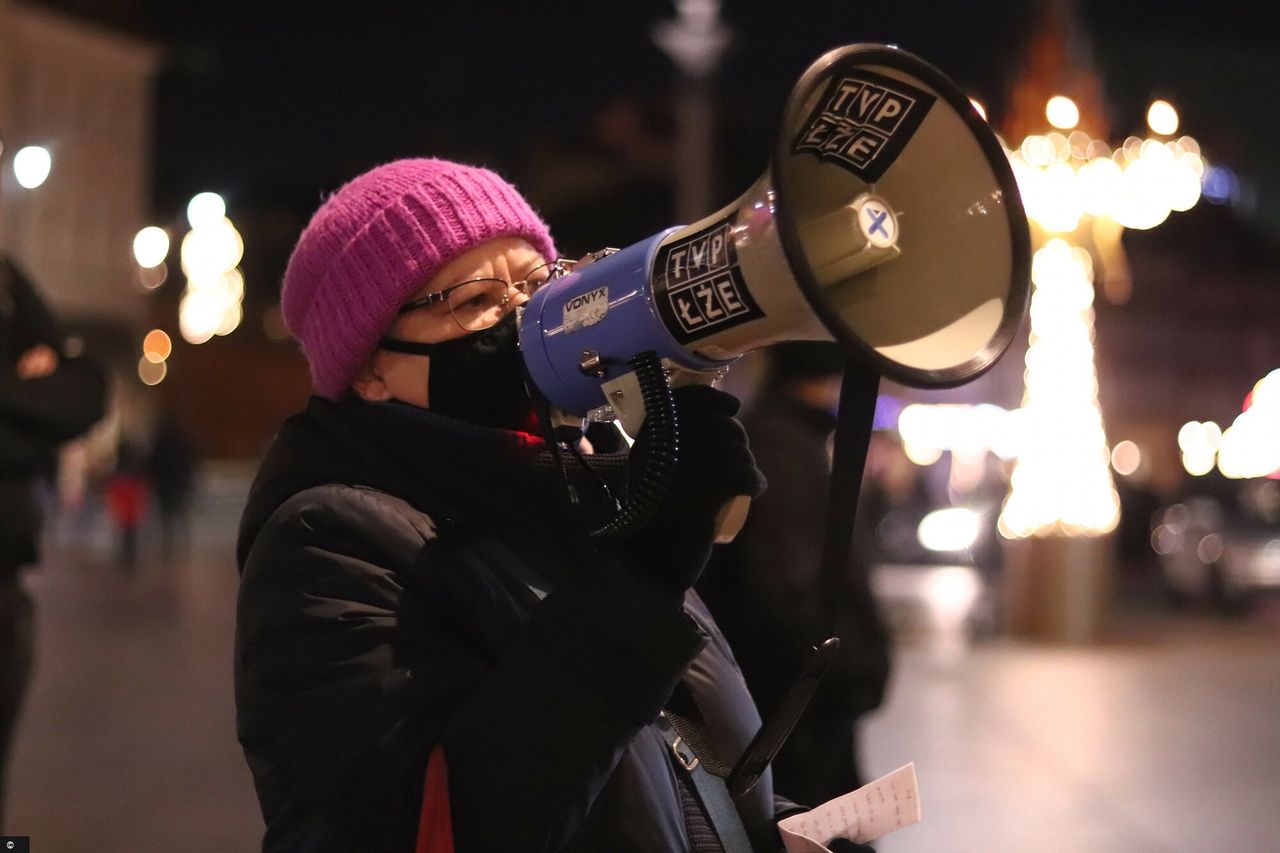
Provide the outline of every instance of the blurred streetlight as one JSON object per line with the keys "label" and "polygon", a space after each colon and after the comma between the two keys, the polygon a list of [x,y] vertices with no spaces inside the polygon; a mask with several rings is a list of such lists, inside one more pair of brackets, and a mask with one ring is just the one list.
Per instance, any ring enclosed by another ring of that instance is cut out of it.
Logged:
{"label": "blurred streetlight", "polygon": [[1111,453],[1110,462],[1116,472],[1123,476],[1131,476],[1141,467],[1142,459],[1141,451],[1137,444],[1130,440],[1124,440],[1117,443]]}
{"label": "blurred streetlight", "polygon": [[137,368],[138,377],[145,385],[154,386],[163,381],[167,374],[167,363],[163,361],[159,362],[153,362],[144,356],[138,363]]}
{"label": "blurred streetlight", "polygon": [[[194,196],[187,205],[187,222],[192,226],[179,243],[180,266],[187,279],[179,306],[178,331],[189,344],[203,344],[215,336],[230,334],[243,320],[244,278],[238,267],[244,252],[243,238],[226,214],[226,203],[217,193],[203,192]],[[167,229],[155,225],[142,228],[134,237],[133,250],[141,282],[149,289],[156,289],[167,279],[167,261],[172,245]],[[167,360],[172,351],[172,338],[162,329],[153,329],[142,340],[142,354],[137,366],[138,379],[150,387],[160,384],[168,374]]]}
{"label": "blurred streetlight", "polygon": [[714,195],[713,126],[714,109],[707,81],[713,74],[730,39],[730,32],[719,19],[720,0],[675,0],[677,18],[673,21],[663,21],[655,26],[652,35],[655,42],[671,59],[682,74],[677,110],[676,171],[676,217],[682,221],[691,222],[702,217],[710,210]]}
{"label": "blurred streetlight", "polygon": [[[24,189],[33,190],[38,188],[46,182],[52,170],[52,156],[47,148],[36,145],[22,147],[13,153],[11,164],[16,182]],[[7,205],[0,199],[0,241],[0,251],[8,250],[19,254],[26,238],[25,218],[20,210],[11,222]],[[7,150],[0,139],[0,156]]]}
{"label": "blurred streetlight", "polygon": [[147,269],[155,268],[164,263],[170,248],[169,236],[165,230],[156,226],[147,226],[140,230],[135,237],[133,243],[133,251],[135,259],[140,267]]}
{"label": "blurred streetlight", "polygon": [[170,336],[161,329],[154,329],[145,336],[143,343],[143,356],[153,363],[159,363],[167,360],[172,350],[172,342]]}
{"label": "blurred streetlight", "polygon": [[1164,136],[1171,136],[1177,131],[1179,124],[1179,117],[1175,108],[1165,100],[1156,100],[1150,105],[1147,115],[1147,122],[1149,127],[1154,133]]}
{"label": "blurred streetlight", "polygon": [[223,220],[226,215],[226,205],[224,200],[219,194],[212,192],[201,192],[192,197],[187,206],[187,218],[191,229],[199,229],[203,227],[215,226]]}
{"label": "blurred streetlight", "polygon": [[1218,468],[1224,476],[1235,479],[1244,478],[1273,477],[1280,473],[1280,411],[1280,369],[1276,369],[1258,381],[1246,399],[1244,410],[1221,435],[1217,451]]}
{"label": "blurred streetlight", "polygon": [[52,164],[52,158],[50,152],[42,146],[26,146],[15,153],[13,160],[13,167],[15,178],[19,185],[27,189],[35,189],[42,185],[50,175]]}
{"label": "blurred streetlight", "polygon": [[1053,127],[1063,130],[1072,130],[1079,124],[1080,117],[1078,108],[1074,101],[1064,96],[1057,95],[1050,98],[1046,105],[1046,118]]}

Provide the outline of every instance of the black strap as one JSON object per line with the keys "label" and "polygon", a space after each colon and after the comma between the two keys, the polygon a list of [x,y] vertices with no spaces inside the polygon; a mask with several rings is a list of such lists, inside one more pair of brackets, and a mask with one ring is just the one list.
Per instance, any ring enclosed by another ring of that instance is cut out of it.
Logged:
{"label": "black strap", "polygon": [[[873,424],[880,376],[856,359],[848,359],[846,364],[842,383],[834,445],[820,576],[827,592],[826,601],[835,603],[846,599],[848,563],[855,517]],[[834,615],[830,615],[830,627],[834,628]]]}
{"label": "black strap", "polygon": [[759,730],[726,779],[731,796],[737,798],[751,790],[780,751],[809,704],[821,680],[839,648],[839,638],[832,637],[815,647],[800,675],[790,689],[781,706],[774,711],[772,716]]}
{"label": "black strap", "polygon": [[[701,758],[673,725],[676,716],[665,710],[659,719],[659,728],[668,744],[673,762],[677,768],[676,772],[685,772],[693,784],[715,831],[726,853],[751,853],[752,848],[743,823],[722,776],[712,773]],[[682,730],[693,725],[687,718],[680,718]],[[709,749],[705,754],[711,756]]]}
{"label": "black strap", "polygon": [[732,768],[721,760],[711,746],[703,726],[688,716],[677,711],[670,704],[663,711],[666,721],[699,760],[701,765],[715,776],[725,779],[730,775]]}

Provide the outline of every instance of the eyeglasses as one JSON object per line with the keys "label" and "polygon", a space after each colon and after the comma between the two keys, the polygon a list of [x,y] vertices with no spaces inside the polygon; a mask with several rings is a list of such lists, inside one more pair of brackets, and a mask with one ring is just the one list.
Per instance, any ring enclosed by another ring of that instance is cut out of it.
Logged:
{"label": "eyeglasses", "polygon": [[482,278],[465,281],[407,302],[397,311],[400,315],[445,301],[455,322],[465,331],[480,331],[494,326],[506,315],[512,290],[530,296],[547,281],[565,274],[571,269],[573,262],[561,258],[535,267],[518,280],[511,282],[496,278]]}

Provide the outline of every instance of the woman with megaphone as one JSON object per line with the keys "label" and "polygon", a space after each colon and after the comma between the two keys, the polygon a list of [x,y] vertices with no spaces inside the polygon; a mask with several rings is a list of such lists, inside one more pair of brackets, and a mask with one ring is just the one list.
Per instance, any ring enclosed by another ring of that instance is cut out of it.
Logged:
{"label": "woman with megaphone", "polygon": [[[760,718],[722,636],[692,587],[712,550],[716,512],[732,495],[759,495],[764,485],[737,419],[737,399],[705,385],[675,391],[681,450],[668,496],[650,523],[630,537],[589,538],[626,497],[627,452],[582,454],[578,435],[544,429],[523,380],[513,313],[556,268],[556,251],[546,225],[509,183],[485,169],[428,158],[391,162],[354,179],[325,201],[302,234],[288,265],[282,293],[283,317],[308,359],[315,391],[303,412],[284,423],[262,465],[244,512],[237,552],[241,571],[235,663],[238,730],[267,824],[263,851],[699,851],[780,850],[776,820],[801,808],[774,798],[768,775],[734,800],[722,780],[761,726]],[[578,458],[557,465],[560,451]]]}
{"label": "woman with megaphone", "polygon": [[[781,847],[776,820],[804,808],[775,800],[768,768],[838,646],[837,637],[820,644],[765,728],[725,641],[700,599],[691,591],[717,538],[731,536],[743,505],[764,490],[732,397],[702,383],[670,391],[667,369],[713,378],[740,354],[779,340],[836,340],[848,355],[820,571],[833,583],[841,579],[880,375],[917,387],[952,387],[989,370],[1011,342],[1026,306],[1030,267],[1028,224],[1004,149],[963,93],[935,68],[893,46],[856,44],[828,51],[807,70],[788,97],[769,169],[734,203],[701,221],[655,234],[538,290],[562,268],[546,225],[512,186],[489,170],[438,160],[398,160],[357,177],[324,202],[302,234],[285,273],[281,311],[309,361],[315,395],[280,431],[260,470],[243,516],[237,558],[242,573],[235,659],[238,729],[267,824],[263,851],[772,851]],[[835,803],[787,824],[841,849],[920,819],[911,766],[878,780],[903,801],[864,827]],[[560,423],[551,406],[577,416],[606,405],[638,440],[631,452],[585,454],[578,422]]]}

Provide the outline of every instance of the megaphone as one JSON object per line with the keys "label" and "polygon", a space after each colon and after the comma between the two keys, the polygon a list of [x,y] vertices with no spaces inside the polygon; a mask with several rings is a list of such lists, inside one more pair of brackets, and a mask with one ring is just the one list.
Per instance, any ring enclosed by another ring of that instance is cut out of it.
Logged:
{"label": "megaphone", "polygon": [[971,380],[992,366],[1009,345],[1026,307],[1030,275],[1030,244],[1027,220],[1003,147],[963,93],[934,66],[891,45],[856,44],[829,51],[807,69],[787,99],[770,167],[739,199],[696,223],[667,229],[618,251],[608,251],[538,290],[521,310],[518,322],[521,350],[529,378],[549,402],[564,413],[613,415],[633,437],[653,412],[655,368],[678,380],[713,378],[744,353],[784,340],[834,340],[872,373],[915,387],[950,387]]}

